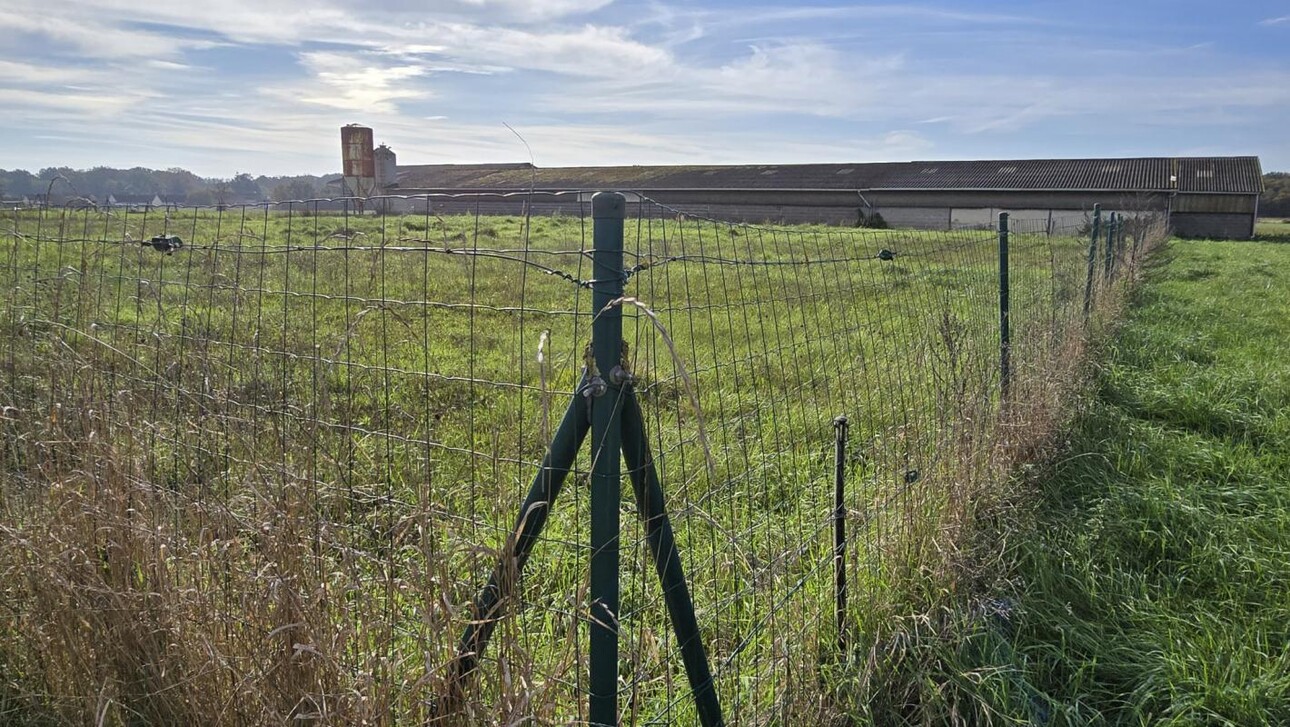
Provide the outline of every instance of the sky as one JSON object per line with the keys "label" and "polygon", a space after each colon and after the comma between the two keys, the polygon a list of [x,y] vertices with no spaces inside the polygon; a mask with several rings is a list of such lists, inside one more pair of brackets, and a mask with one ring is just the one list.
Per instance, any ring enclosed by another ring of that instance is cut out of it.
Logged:
{"label": "sky", "polygon": [[1290,2],[1161,0],[1005,1],[902,3],[585,0],[224,0],[213,1],[59,0],[0,0],[0,168],[183,167],[204,176],[324,174],[340,169],[339,125],[364,123],[397,152],[399,164],[534,161],[540,166],[693,163],[801,163],[954,159],[1258,154],[1266,171],[1290,170]]}

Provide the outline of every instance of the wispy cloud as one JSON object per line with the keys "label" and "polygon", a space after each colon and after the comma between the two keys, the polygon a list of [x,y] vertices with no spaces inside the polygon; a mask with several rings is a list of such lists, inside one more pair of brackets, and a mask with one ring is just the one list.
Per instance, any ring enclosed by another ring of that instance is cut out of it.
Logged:
{"label": "wispy cloud", "polygon": [[755,8],[748,12],[731,16],[731,22],[754,24],[804,20],[827,20],[896,18],[959,24],[964,23],[987,24],[1046,24],[1050,22],[1031,15],[964,11],[915,5],[890,4],[886,5],[861,5],[823,6],[797,5]]}
{"label": "wispy cloud", "polygon": [[107,81],[111,74],[103,69],[69,64],[30,63],[21,61],[0,59],[0,78],[4,78],[7,85],[27,85],[54,86],[66,84],[80,84]]}
{"label": "wispy cloud", "polygon": [[70,13],[53,15],[35,6],[21,7],[0,13],[0,30],[12,40],[15,34],[31,35],[74,50],[83,57],[112,59],[127,58],[161,58],[174,57],[185,49],[210,47],[213,43],[203,40],[193,40],[151,31],[140,30],[110,23],[101,23],[92,18],[83,18]]}
{"label": "wispy cloud", "polygon": [[656,67],[670,65],[672,60],[667,50],[633,39],[626,29],[588,25],[575,30],[549,29],[543,32],[492,26],[465,24],[433,26],[434,35],[451,39],[443,52],[448,56],[471,61],[495,63],[511,67],[585,77],[610,77],[651,70]]}
{"label": "wispy cloud", "polygon": [[655,24],[673,28],[696,39],[720,30],[756,26],[782,29],[785,24],[818,21],[834,24],[839,22],[888,21],[961,27],[965,24],[1002,26],[1015,25],[1046,25],[1052,22],[1034,15],[994,13],[944,9],[917,5],[892,4],[810,5],[762,5],[751,3],[735,12],[705,8],[700,4],[673,5],[653,4],[648,14],[637,20],[637,24]]}
{"label": "wispy cloud", "polygon": [[291,87],[264,89],[267,94],[278,94],[284,99],[297,98],[304,102],[352,112],[375,113],[392,113],[396,110],[395,101],[424,98],[429,95],[428,90],[409,86],[407,82],[422,76],[427,72],[423,66],[385,63],[379,55],[370,53],[310,52],[301,55],[301,61],[314,77],[314,82],[302,88],[297,83]]}
{"label": "wispy cloud", "polygon": [[24,89],[0,88],[0,105],[9,108],[21,108],[33,118],[51,121],[75,122],[75,124],[98,123],[105,119],[114,117],[156,96],[147,92],[96,92],[92,90],[63,90],[52,92]]}
{"label": "wispy cloud", "polygon": [[[1170,138],[1234,134],[1290,156],[1274,120],[1290,114],[1290,79],[1284,50],[1270,49],[1263,58],[1207,26],[1203,35],[1163,29],[1151,39],[1072,23],[1052,11],[1017,2],[983,11],[931,5],[745,3],[734,9],[702,0],[422,0],[224,0],[218,3],[127,3],[120,0],[72,0],[56,15],[39,0],[8,0],[0,19],[0,99],[7,111],[5,157],[32,166],[105,163],[127,155],[135,163],[247,168],[257,171],[327,171],[335,167],[335,127],[352,120],[369,124],[409,162],[521,159],[504,119],[518,128],[546,163],[610,163],[864,160],[967,155],[984,148],[1001,155],[1026,143],[1058,156],[1070,141],[1153,153]],[[44,145],[51,135],[85,142]],[[1290,24],[1289,16],[1261,21],[1270,27]]]}
{"label": "wispy cloud", "polygon": [[787,43],[750,46],[740,55],[718,65],[702,65],[670,57],[651,66],[648,74],[627,74],[617,78],[565,84],[558,93],[539,99],[540,108],[553,112],[573,101],[580,110],[593,113],[706,117],[719,116],[736,117],[759,113],[844,118],[858,118],[881,106],[880,88],[901,71],[902,56],[859,57],[845,54],[824,45],[812,43]]}

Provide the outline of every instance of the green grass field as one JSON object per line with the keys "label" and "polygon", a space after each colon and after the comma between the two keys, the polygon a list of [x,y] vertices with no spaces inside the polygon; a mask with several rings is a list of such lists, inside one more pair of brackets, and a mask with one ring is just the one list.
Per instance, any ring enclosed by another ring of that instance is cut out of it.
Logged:
{"label": "green grass field", "polygon": [[[555,424],[577,386],[590,333],[590,221],[576,218],[342,217],[248,210],[105,215],[94,210],[19,213],[0,220],[4,425],[1,570],[9,609],[0,615],[0,717],[9,722],[191,723],[195,722],[402,723],[431,719],[473,596],[496,560]],[[1019,229],[1012,240],[1015,413],[999,425],[997,235],[987,230],[934,233],[738,226],[661,215],[627,222],[628,293],[650,310],[626,304],[624,333],[722,703],[740,723],[786,723],[852,711],[836,688],[865,658],[833,670],[829,542],[833,417],[849,415],[852,622],[863,634],[977,584],[965,554],[1000,473],[1052,420],[1081,360],[1086,241],[1072,230],[1054,237]],[[469,722],[576,721],[585,708],[587,458],[584,454],[469,694]],[[624,502],[621,698],[624,722],[690,722],[692,706],[632,503]],[[167,256],[142,243],[163,232],[182,237],[187,246]]]}
{"label": "green grass field", "polygon": [[1174,242],[1154,261],[1125,325],[1108,344],[1096,380],[1064,449],[1050,465],[1031,473],[1040,498],[1001,524],[1001,535],[1012,543],[994,609],[978,608],[951,618],[954,633],[924,652],[917,676],[947,692],[931,715],[936,723],[956,712],[968,723],[1083,725],[1282,725],[1290,718],[1290,403],[1290,302],[1290,246],[1267,242]]}
{"label": "green grass field", "polygon": [[1275,242],[1284,242],[1290,239],[1290,219],[1278,218],[1260,218],[1256,223],[1255,231],[1256,239]]}

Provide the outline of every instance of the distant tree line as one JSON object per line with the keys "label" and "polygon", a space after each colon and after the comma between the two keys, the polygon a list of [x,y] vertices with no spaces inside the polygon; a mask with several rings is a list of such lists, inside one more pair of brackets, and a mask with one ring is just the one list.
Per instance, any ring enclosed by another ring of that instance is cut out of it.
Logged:
{"label": "distant tree line", "polygon": [[125,169],[98,167],[86,170],[77,170],[66,167],[48,167],[34,173],[24,170],[0,170],[0,199],[38,199],[49,193],[51,201],[62,202],[79,198],[102,204],[112,197],[120,200],[159,197],[168,202],[192,205],[209,205],[313,198],[326,196],[324,185],[327,177],[310,175],[254,177],[246,173],[239,173],[230,178],[203,178],[181,168],[157,170],[140,167]]}
{"label": "distant tree line", "polygon": [[1275,172],[1264,175],[1264,192],[1260,199],[1259,206],[1259,212],[1261,216],[1283,217],[1290,217],[1290,173],[1280,172]]}

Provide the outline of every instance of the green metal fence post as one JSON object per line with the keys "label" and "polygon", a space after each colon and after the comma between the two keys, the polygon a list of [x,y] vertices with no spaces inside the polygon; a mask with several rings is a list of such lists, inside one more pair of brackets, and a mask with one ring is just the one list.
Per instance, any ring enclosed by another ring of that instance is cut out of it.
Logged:
{"label": "green metal fence post", "polygon": [[1094,204],[1092,226],[1087,259],[1087,274],[1084,298],[1084,319],[1086,324],[1090,317],[1093,298],[1097,248],[1101,222],[1101,211],[1100,204]]}
{"label": "green metal fence post", "polygon": [[1126,225],[1123,234],[1122,248],[1124,252],[1125,258],[1131,268],[1136,261],[1137,256],[1135,236],[1130,232],[1138,225]]}
{"label": "green metal fence post", "polygon": [[1009,214],[1003,211],[999,216],[999,289],[1000,311],[1000,369],[1001,403],[1006,404],[1010,393],[1011,377],[1010,346],[1009,233]]}
{"label": "green metal fence post", "polygon": [[1113,238],[1113,258],[1112,263],[1113,271],[1113,275],[1118,276],[1123,263],[1122,256],[1122,231],[1123,227],[1121,214],[1117,213],[1112,230]]}
{"label": "green metal fence post", "polygon": [[1128,262],[1129,258],[1127,250],[1127,234],[1125,222],[1123,215],[1119,217],[1118,232],[1118,243],[1120,262],[1122,266]]}
{"label": "green metal fence post", "polygon": [[623,240],[626,203],[624,196],[617,193],[598,193],[592,198],[593,221],[593,301],[592,352],[596,367],[589,390],[591,395],[592,445],[590,556],[590,582],[589,721],[596,725],[617,725],[619,574],[619,550],[621,454],[621,385],[611,381],[613,371],[621,365],[622,308],[609,304],[622,297],[624,283]]}
{"label": "green metal fence post", "polygon": [[1103,275],[1104,280],[1109,283],[1111,279],[1114,255],[1114,230],[1116,225],[1117,213],[1112,212],[1106,226],[1105,243],[1104,268]]}
{"label": "green metal fence post", "polygon": [[1124,229],[1123,215],[1118,213],[1115,230],[1116,244],[1116,253],[1115,266],[1117,274],[1120,274],[1125,261],[1123,256],[1124,250],[1123,245],[1124,237],[1123,233]]}

